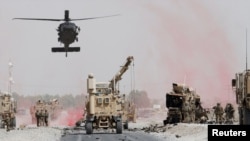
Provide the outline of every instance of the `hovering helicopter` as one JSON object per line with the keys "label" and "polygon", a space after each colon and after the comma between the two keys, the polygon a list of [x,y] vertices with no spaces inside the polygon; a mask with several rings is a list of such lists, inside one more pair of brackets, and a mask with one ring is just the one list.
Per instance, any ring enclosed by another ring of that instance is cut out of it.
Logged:
{"label": "hovering helicopter", "polygon": [[14,19],[25,20],[32,20],[49,21],[66,21],[59,25],[57,29],[58,35],[58,42],[60,42],[64,44],[64,47],[54,47],[52,48],[52,52],[66,52],[66,58],[68,52],[80,52],[80,47],[69,47],[69,45],[73,43],[78,41],[78,37],[77,37],[80,31],[80,27],[75,24],[75,23],[69,21],[89,20],[92,19],[108,17],[114,16],[118,16],[116,15],[105,16],[99,17],[95,17],[76,19],[70,19],[69,16],[69,10],[65,10],[64,19],[52,19],[34,18],[13,18],[14,21]]}

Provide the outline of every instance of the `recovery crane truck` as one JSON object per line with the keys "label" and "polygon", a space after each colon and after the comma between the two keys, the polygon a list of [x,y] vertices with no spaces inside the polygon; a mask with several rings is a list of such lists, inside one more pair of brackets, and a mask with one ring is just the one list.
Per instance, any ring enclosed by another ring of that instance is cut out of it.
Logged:
{"label": "recovery crane truck", "polygon": [[123,114],[122,114],[124,110],[122,107],[124,102],[125,96],[126,95],[120,95],[119,91],[120,90],[116,88],[117,83],[122,79],[122,75],[128,70],[129,66],[133,60],[133,56],[129,56],[126,61],[126,62],[122,67],[118,73],[108,82],[96,82],[96,80],[93,75],[94,74],[89,74],[87,81],[87,91],[89,94],[88,100],[86,104],[86,121],[85,126],[86,132],[87,134],[91,134],[93,133],[93,129],[97,129],[101,128],[106,129],[116,129],[116,134],[121,134],[122,132],[123,118]]}

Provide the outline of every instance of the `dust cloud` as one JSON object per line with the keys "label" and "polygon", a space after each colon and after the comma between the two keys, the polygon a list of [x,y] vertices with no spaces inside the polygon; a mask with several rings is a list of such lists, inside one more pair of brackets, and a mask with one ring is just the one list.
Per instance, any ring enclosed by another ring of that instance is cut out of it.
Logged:
{"label": "dust cloud", "polygon": [[[145,65],[154,58],[159,61],[154,64],[155,68],[160,74],[147,75],[143,69],[140,69],[140,74],[149,81],[155,79],[154,77],[158,77],[159,81],[164,82],[165,91],[160,95],[164,97],[165,93],[171,91],[172,83],[184,83],[196,90],[197,93],[201,96],[201,100],[205,106],[211,106],[218,102],[225,103],[230,102],[235,103],[235,98],[231,86],[231,80],[234,76],[234,71],[233,67],[238,66],[234,55],[233,48],[234,48],[227,35],[224,28],[220,24],[221,21],[218,21],[205,5],[200,1],[192,1],[184,2],[170,1],[171,5],[167,2],[145,4],[144,8],[149,11],[153,18],[149,18],[147,19],[150,24],[149,28],[152,35],[153,44],[148,45],[147,56],[145,60]],[[158,87],[154,87],[149,83],[143,86],[158,94],[159,91]]]}

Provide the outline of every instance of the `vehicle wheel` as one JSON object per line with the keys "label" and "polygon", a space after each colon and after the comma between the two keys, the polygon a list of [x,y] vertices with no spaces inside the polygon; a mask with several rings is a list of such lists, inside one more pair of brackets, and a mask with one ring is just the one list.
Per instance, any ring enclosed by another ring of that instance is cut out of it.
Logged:
{"label": "vehicle wheel", "polygon": [[163,120],[164,127],[167,123],[168,125],[168,120],[166,119],[167,120]]}
{"label": "vehicle wheel", "polygon": [[4,122],[0,120],[0,128],[4,128]]}
{"label": "vehicle wheel", "polygon": [[250,125],[250,110],[246,108],[243,108],[243,112],[242,110],[243,114],[242,112],[243,116],[243,124],[246,125]]}
{"label": "vehicle wheel", "polygon": [[243,125],[243,115],[242,110],[243,112],[242,108],[238,108],[239,112],[239,125]]}
{"label": "vehicle wheel", "polygon": [[93,133],[93,129],[92,122],[86,122],[85,129],[86,127],[86,133],[88,134],[92,134]]}
{"label": "vehicle wheel", "polygon": [[11,119],[10,127],[12,128],[16,128],[16,118],[15,117]]}
{"label": "vehicle wheel", "polygon": [[116,133],[118,134],[122,134],[122,121],[117,121],[116,124]]}
{"label": "vehicle wheel", "polygon": [[128,122],[127,120],[124,124],[124,129],[128,129]]}

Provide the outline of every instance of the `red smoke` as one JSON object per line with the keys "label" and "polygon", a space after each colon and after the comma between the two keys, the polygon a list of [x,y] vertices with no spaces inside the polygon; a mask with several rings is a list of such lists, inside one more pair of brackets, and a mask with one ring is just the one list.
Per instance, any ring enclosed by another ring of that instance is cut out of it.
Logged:
{"label": "red smoke", "polygon": [[[148,50],[148,56],[145,60],[145,64],[141,66],[146,66],[153,58],[157,58],[158,61],[154,64],[157,70],[161,74],[153,74],[149,75],[144,69],[139,71],[140,73],[140,77],[145,79],[149,82],[159,76],[159,81],[169,83],[164,86],[171,88],[172,83],[183,83],[184,77],[186,78],[185,83],[189,86],[194,88],[201,97],[201,100],[205,106],[211,106],[218,102],[222,102],[224,106],[226,102],[230,102],[235,103],[235,97],[230,86],[235,73],[233,68],[237,67],[236,59],[234,56],[233,47],[224,29],[220,26],[220,21],[216,20],[214,15],[199,1],[183,1],[180,3],[173,1],[170,5],[169,1],[156,4],[152,4],[145,5],[146,10],[149,10],[153,16],[148,18],[152,36],[152,40],[156,40],[150,50]],[[159,92],[159,87],[153,87],[151,83],[144,84],[144,87],[155,93]],[[171,91],[171,89],[167,89],[163,94],[161,91],[161,97],[164,97],[165,93]]]}
{"label": "red smoke", "polygon": [[77,121],[83,117],[83,110],[81,109],[69,109],[68,111],[67,109],[68,115],[66,118],[66,122],[68,126],[74,126]]}
{"label": "red smoke", "polygon": [[68,109],[64,111],[63,111],[56,121],[51,121],[51,124],[54,125],[60,125],[71,126],[75,126],[75,123],[80,119],[83,117],[83,109],[75,108],[70,108],[72,109]]}

